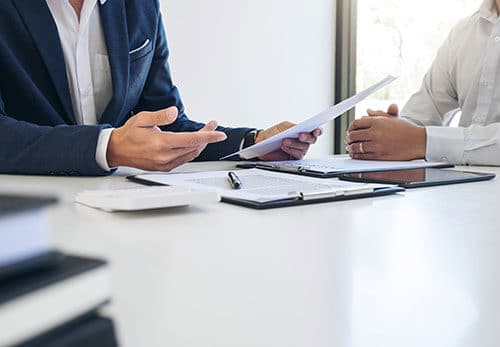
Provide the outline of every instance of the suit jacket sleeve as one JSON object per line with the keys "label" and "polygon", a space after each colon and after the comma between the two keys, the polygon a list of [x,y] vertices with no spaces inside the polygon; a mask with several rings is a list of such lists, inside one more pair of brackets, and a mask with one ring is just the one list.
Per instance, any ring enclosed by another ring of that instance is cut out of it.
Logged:
{"label": "suit jacket sleeve", "polygon": [[[204,127],[204,124],[190,120],[186,115],[184,107],[178,89],[173,83],[168,62],[169,54],[166,35],[160,14],[159,13],[157,31],[157,38],[155,44],[154,56],[145,86],[139,103],[134,111],[136,113],[143,111],[153,111],[176,105],[179,111],[179,116],[176,122],[170,126],[162,127],[162,130],[176,132],[194,132],[199,130]],[[245,134],[255,129],[247,128],[231,128],[219,127],[218,130],[226,133],[228,138],[225,142],[209,145],[196,161],[203,161],[218,160],[222,157],[238,151]]]}
{"label": "suit jacket sleeve", "polygon": [[7,174],[25,174],[77,176],[82,175],[88,176],[105,175],[110,174],[98,166],[95,156],[98,137],[105,125],[95,126],[41,126],[17,120],[7,115],[0,90],[0,173]]}

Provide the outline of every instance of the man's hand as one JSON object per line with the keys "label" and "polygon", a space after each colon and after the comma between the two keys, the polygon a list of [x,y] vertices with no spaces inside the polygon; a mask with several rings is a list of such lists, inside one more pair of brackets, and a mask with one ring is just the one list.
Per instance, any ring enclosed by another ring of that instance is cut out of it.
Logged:
{"label": "man's hand", "polygon": [[396,117],[378,117],[373,116],[360,119],[353,122],[348,131],[346,141],[348,152],[353,159],[370,160],[385,160],[404,161],[425,158],[427,136],[425,128],[414,125],[411,123]]}
{"label": "man's hand", "polygon": [[376,111],[369,109],[367,111],[367,115],[371,117],[388,117],[390,118],[399,116],[399,108],[397,104],[391,104],[388,108],[388,112],[380,111]]}
{"label": "man's hand", "polygon": [[[308,151],[311,144],[316,144],[318,137],[322,135],[322,129],[317,129],[310,133],[300,133],[298,139],[286,139],[283,141],[280,149],[258,158],[261,160],[268,161],[302,160]],[[283,122],[259,133],[256,139],[256,143],[258,143],[287,130],[296,125],[289,122]]]}
{"label": "man's hand", "polygon": [[176,106],[155,112],[142,112],[129,119],[124,126],[113,130],[107,150],[107,160],[110,167],[126,166],[151,171],[160,171],[167,172],[198,157],[208,144],[224,141],[227,137],[224,133],[216,131],[217,123],[211,122],[198,132],[190,133],[180,133],[164,132],[158,127],[175,123],[178,113]]}

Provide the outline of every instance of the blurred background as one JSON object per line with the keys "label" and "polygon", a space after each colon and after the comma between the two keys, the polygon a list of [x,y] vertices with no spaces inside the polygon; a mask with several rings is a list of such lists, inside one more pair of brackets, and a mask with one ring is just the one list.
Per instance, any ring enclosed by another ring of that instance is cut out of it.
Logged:
{"label": "blurred background", "polygon": [[[192,118],[206,121],[214,119],[227,126],[246,126],[265,128],[283,120],[300,121],[325,109],[334,103],[334,19],[335,9],[334,2],[330,0],[300,1],[278,0],[219,0],[205,1],[183,0],[163,0],[162,6],[171,52],[171,61],[173,77],[181,92],[188,114]],[[332,147],[331,132],[327,130],[327,135],[314,150],[317,155],[331,153]]]}
{"label": "blurred background", "polygon": [[365,115],[368,107],[380,109],[386,109],[388,104],[393,103],[404,105],[411,95],[419,89],[423,77],[429,68],[436,55],[437,51],[448,35],[453,26],[461,19],[469,16],[478,10],[481,4],[482,0],[422,0],[418,1],[406,0],[358,0],[357,37],[357,90],[362,90],[375,83],[386,74],[391,74],[399,77],[398,81],[357,107],[356,112],[356,118]]}
{"label": "blurred background", "polygon": [[175,82],[179,86],[189,117],[205,121],[214,119],[227,126],[249,126],[264,128],[284,119],[298,122],[371,85],[390,73],[399,77],[398,81],[360,105],[335,125],[327,126],[325,135],[313,149],[312,156],[319,156],[343,151],[343,141],[334,142],[334,136],[343,140],[345,129],[354,118],[364,116],[367,107],[384,109],[393,102],[403,105],[418,88],[438,49],[451,29],[459,20],[472,14],[479,8],[482,0],[316,0],[312,1],[264,0],[214,0],[209,2],[189,0],[163,0],[162,5],[171,51],[171,63]]}

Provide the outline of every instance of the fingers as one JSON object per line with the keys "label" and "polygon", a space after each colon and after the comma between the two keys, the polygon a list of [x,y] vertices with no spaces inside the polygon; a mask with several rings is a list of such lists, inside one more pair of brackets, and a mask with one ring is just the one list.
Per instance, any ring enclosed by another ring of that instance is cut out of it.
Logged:
{"label": "fingers", "polygon": [[371,141],[373,140],[373,136],[372,131],[364,129],[360,129],[362,130],[358,130],[350,132],[349,132],[346,138],[346,142],[349,146],[350,145],[356,142]]}
{"label": "fingers", "polygon": [[259,158],[262,160],[267,161],[287,161],[291,159],[289,154],[280,149],[263,157]]}
{"label": "fingers", "polygon": [[360,129],[367,129],[373,126],[374,120],[373,118],[369,117],[363,117],[363,118],[356,120],[351,124],[348,130],[350,132]]}
{"label": "fingers", "polygon": [[399,115],[399,108],[397,104],[391,104],[388,109],[388,114],[389,114],[396,117]]}
{"label": "fingers", "polygon": [[172,107],[154,112],[142,112],[138,114],[131,119],[137,127],[151,127],[168,125],[174,123],[177,119],[178,115],[178,111],[176,107]]}
{"label": "fingers", "polygon": [[302,133],[300,134],[299,135],[299,141],[303,143],[310,144],[315,144],[317,141],[317,136],[313,136],[315,135],[312,133]]}
{"label": "fingers", "polygon": [[309,149],[310,145],[307,143],[305,143],[295,139],[285,139],[283,142],[281,149],[290,156],[295,159],[303,159]]}
{"label": "fingers", "polygon": [[371,142],[357,142],[347,146],[347,151],[351,154],[363,154],[372,153],[372,149]]}
{"label": "fingers", "polygon": [[375,110],[368,109],[367,112],[368,116],[373,117],[383,117],[392,116],[387,113],[387,112],[380,110],[375,111]]}
{"label": "fingers", "polygon": [[159,171],[163,171],[163,167],[174,161],[179,157],[183,157],[192,153],[195,153],[197,157],[201,152],[203,148],[197,147],[193,148],[181,148],[173,149],[171,148],[160,151],[152,155],[152,160],[157,167]]}
{"label": "fingers", "polygon": [[323,132],[323,129],[319,128],[315,130],[314,130],[312,134],[317,138],[321,136],[322,136]]}
{"label": "fingers", "polygon": [[296,139],[285,139],[283,142],[283,146],[307,152],[310,146],[308,143],[302,142]]}
{"label": "fingers", "polygon": [[354,154],[370,154],[375,152],[375,150],[374,146],[372,142],[357,142],[347,146],[347,151],[348,149],[349,154],[353,155]]}
{"label": "fingers", "polygon": [[290,138],[283,141],[281,149],[283,153],[278,155],[284,158],[274,159],[277,160],[288,160],[290,156],[294,159],[303,159],[307,153],[309,149],[311,144],[315,144],[317,141],[317,137],[322,135],[322,129],[317,129],[310,133],[300,133],[298,139],[292,139]]}
{"label": "fingers", "polygon": [[219,124],[215,121],[211,121],[205,125],[206,126],[199,131],[206,132],[215,131],[217,129],[218,125]]}
{"label": "fingers", "polygon": [[307,152],[299,149],[289,147],[285,145],[282,145],[281,150],[290,156],[294,159],[300,160],[303,159],[306,153]]}
{"label": "fingers", "polygon": [[225,133],[217,131],[210,131],[206,130],[202,131],[190,133],[163,133],[164,140],[169,148],[173,148],[198,147],[208,145],[206,144],[221,142],[227,139],[227,135]]}
{"label": "fingers", "polygon": [[351,158],[357,160],[384,160],[380,158],[379,157],[379,156],[375,154],[371,153],[366,153],[368,154],[350,154]]}
{"label": "fingers", "polygon": [[310,133],[300,133],[299,136],[299,141],[308,144],[315,144],[317,141],[318,137],[319,137],[322,135],[323,131],[322,129],[317,129]]}
{"label": "fingers", "polygon": [[161,166],[159,171],[168,172],[169,172],[178,167],[193,160],[199,156],[199,151],[197,150],[192,150],[187,153],[184,154],[177,157],[171,161]]}
{"label": "fingers", "polygon": [[368,108],[367,112],[368,116],[373,117],[398,117],[399,115],[399,108],[397,104],[391,104],[389,107],[387,112],[382,111],[380,110],[376,111]]}

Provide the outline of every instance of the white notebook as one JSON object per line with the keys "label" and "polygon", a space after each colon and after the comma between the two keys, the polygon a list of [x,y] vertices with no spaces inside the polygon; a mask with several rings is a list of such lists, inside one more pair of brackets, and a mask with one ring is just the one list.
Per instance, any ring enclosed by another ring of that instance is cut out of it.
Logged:
{"label": "white notebook", "polygon": [[155,186],[153,187],[143,187],[130,189],[95,191],[87,191],[79,193],[76,197],[76,202],[90,207],[112,212],[113,211],[133,211],[157,209],[187,206],[190,205],[211,203],[220,201],[220,196],[214,189],[210,190],[200,190],[196,191],[188,188],[167,186],[165,187]]}

